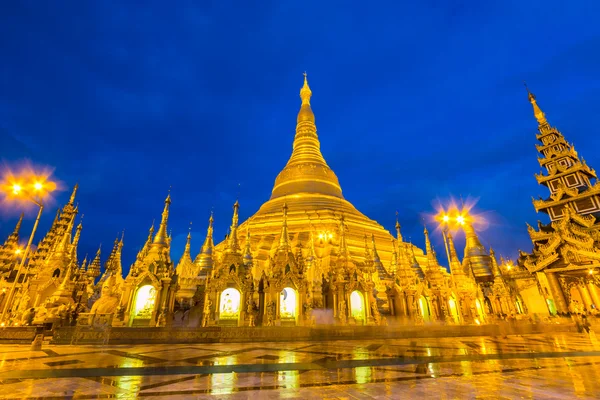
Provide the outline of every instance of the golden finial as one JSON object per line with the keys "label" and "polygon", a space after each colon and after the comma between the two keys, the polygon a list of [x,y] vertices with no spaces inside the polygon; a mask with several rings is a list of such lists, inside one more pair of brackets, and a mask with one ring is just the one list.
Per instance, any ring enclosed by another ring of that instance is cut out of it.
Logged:
{"label": "golden finial", "polygon": [[165,203],[169,203],[170,205],[171,201],[170,192],[171,192],[172,186],[170,186],[168,192],[167,198],[165,199]]}
{"label": "golden finial", "polygon": [[527,84],[524,81],[524,84],[528,94],[528,98],[533,107],[535,119],[539,122],[538,123],[541,128],[542,126],[547,127],[548,123],[545,117],[545,115],[538,105],[536,99],[535,95],[529,91]]}
{"label": "golden finial", "polygon": [[302,105],[310,105],[310,100],[312,93],[307,81],[307,76],[306,72],[303,73],[304,77],[304,82],[303,86],[300,91],[300,96],[302,100]]}
{"label": "golden finial", "polygon": [[73,204],[75,199],[78,188],[78,183],[76,183],[73,188],[73,189],[72,193],[70,197],[69,204]]}

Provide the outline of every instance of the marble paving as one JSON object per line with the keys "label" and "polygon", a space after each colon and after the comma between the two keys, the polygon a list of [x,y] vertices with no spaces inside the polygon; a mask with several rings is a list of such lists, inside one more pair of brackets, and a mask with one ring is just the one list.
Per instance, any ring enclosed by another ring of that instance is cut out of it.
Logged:
{"label": "marble paving", "polygon": [[600,397],[600,344],[594,333],[486,337],[276,343],[94,346],[43,346],[42,351],[31,351],[30,346],[0,345],[0,399],[205,399],[397,399],[403,398],[440,399],[592,399]]}

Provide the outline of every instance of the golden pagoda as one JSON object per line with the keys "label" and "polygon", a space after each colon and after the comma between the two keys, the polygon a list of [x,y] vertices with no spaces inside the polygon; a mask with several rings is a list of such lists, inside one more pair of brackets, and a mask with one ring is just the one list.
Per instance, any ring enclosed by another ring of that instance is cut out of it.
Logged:
{"label": "golden pagoda", "polygon": [[[364,258],[364,237],[373,238],[377,251],[386,271],[391,273],[390,268],[393,253],[392,236],[383,226],[365,216],[344,198],[338,178],[323,157],[315,123],[315,116],[311,108],[311,99],[312,93],[305,73],[303,86],[300,91],[301,105],[297,120],[296,132],[292,148],[292,153],[286,165],[276,178],[270,199],[262,205],[258,211],[246,221],[241,224],[237,233],[240,240],[245,243],[246,239],[245,232],[250,232],[254,260],[255,276],[260,276],[267,266],[269,258],[276,251],[280,238],[282,222],[282,207],[287,204],[287,228],[290,242],[294,248],[300,243],[305,251],[313,246],[321,262],[322,273],[327,272],[336,259],[334,244],[339,240],[337,236],[340,219],[343,215],[347,229],[346,239],[349,252],[353,257]],[[422,250],[413,246],[413,250],[417,259],[422,266],[427,263]],[[215,252],[219,257],[226,245],[226,241],[216,245]]]}
{"label": "golden pagoda", "polygon": [[[528,91],[528,98],[533,107],[534,114],[538,124],[538,133],[535,137],[542,143],[535,146],[542,157],[538,157],[539,164],[547,171],[535,175],[537,182],[551,190],[548,198],[533,199],[533,204],[536,211],[546,213],[550,218],[550,224],[538,223],[538,229],[528,226],[528,231],[534,246],[531,254],[520,251],[519,264],[521,268],[525,268],[536,277],[542,301],[551,314],[572,312],[577,313],[588,312],[597,313],[597,308],[600,304],[600,296],[598,276],[600,262],[600,186],[595,171],[588,166],[558,129],[550,125],[532,93]],[[531,289],[523,299],[530,302],[536,297]],[[530,311],[537,312],[541,308],[539,304],[527,304]],[[527,278],[520,285],[521,294],[532,285],[525,287]]]}

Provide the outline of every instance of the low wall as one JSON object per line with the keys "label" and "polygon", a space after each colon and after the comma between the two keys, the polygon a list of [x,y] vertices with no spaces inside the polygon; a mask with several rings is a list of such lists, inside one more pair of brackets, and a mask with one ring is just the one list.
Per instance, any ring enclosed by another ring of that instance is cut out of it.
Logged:
{"label": "low wall", "polygon": [[441,325],[421,326],[389,327],[362,326],[328,327],[222,327],[188,328],[121,327],[95,328],[87,326],[63,327],[55,329],[52,344],[129,344],[192,343],[274,342],[379,339],[421,338],[487,336],[503,336],[511,334],[530,334],[560,332],[577,332],[575,324],[515,324],[503,323],[498,325],[445,326]]}
{"label": "low wall", "polygon": [[31,327],[6,327],[0,328],[0,344],[31,344],[35,337],[36,333],[39,329],[35,327]]}

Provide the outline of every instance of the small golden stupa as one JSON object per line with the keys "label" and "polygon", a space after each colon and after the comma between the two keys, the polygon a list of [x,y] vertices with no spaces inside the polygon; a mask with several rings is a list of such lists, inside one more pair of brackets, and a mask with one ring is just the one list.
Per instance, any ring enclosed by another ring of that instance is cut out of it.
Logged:
{"label": "small golden stupa", "polygon": [[[360,259],[365,258],[365,237],[374,242],[376,249],[375,255],[389,273],[394,250],[393,243],[395,239],[383,226],[365,216],[344,198],[340,184],[334,171],[330,168],[322,155],[313,112],[310,103],[312,92],[304,73],[304,84],[300,91],[301,107],[298,116],[292,154],[286,165],[276,178],[270,199],[262,205],[256,213],[239,226],[238,235],[242,247],[247,247],[245,243],[249,231],[251,239],[250,247],[253,254],[255,265],[254,276],[259,277],[277,248],[282,230],[283,218],[282,208],[287,204],[287,221],[290,243],[294,248],[299,246],[309,251],[314,250],[321,263],[321,269],[324,273],[336,259],[340,220],[343,215],[345,221],[347,246],[351,256]],[[426,258],[422,250],[404,242],[401,246],[412,247],[418,263],[426,268]],[[226,240],[216,246],[215,251],[219,256],[226,244]]]}

